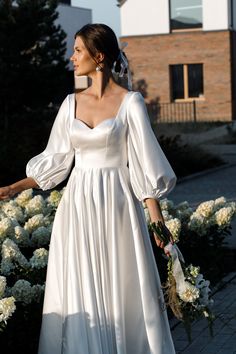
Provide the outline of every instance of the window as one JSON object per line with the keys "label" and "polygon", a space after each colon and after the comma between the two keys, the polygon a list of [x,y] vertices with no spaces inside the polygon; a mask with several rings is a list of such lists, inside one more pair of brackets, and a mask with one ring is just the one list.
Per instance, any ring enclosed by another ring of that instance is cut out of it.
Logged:
{"label": "window", "polygon": [[203,64],[180,64],[176,65],[170,65],[171,88],[171,92],[172,100],[185,99],[198,98],[203,97]]}
{"label": "window", "polygon": [[171,29],[174,30],[186,29],[201,28],[202,26],[202,0],[170,0],[171,25]]}

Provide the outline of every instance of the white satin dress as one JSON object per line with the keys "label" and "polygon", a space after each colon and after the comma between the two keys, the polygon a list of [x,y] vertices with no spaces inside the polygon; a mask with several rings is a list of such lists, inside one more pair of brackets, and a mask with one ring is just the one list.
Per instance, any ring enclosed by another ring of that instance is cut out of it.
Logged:
{"label": "white satin dress", "polygon": [[46,190],[54,187],[68,176],[75,158],[75,163],[55,216],[50,244],[43,312],[38,354],[175,354],[162,293],[159,276],[152,249],[141,201],[148,197],[157,199],[167,194],[175,186],[176,177],[157,141],[151,127],[144,99],[140,92],[130,91],[125,95],[116,116],[103,121],[94,128],[90,128],[81,120],[75,118],[75,94],[69,94],[62,103],[55,120],[46,149],[28,162],[26,170],[28,176],[34,178],[41,189]]}

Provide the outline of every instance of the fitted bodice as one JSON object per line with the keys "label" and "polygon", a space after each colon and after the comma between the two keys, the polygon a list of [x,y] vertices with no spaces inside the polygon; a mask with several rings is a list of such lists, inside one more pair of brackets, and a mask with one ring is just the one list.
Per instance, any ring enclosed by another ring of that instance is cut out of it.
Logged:
{"label": "fitted bodice", "polygon": [[71,113],[73,116],[71,126],[71,141],[75,151],[75,165],[81,168],[116,167],[127,166],[127,152],[126,139],[127,125],[122,117],[124,116],[125,103],[131,92],[127,92],[124,97],[121,103],[116,116],[114,117],[105,119],[92,128],[87,125],[81,120],[75,118],[75,96],[71,94],[71,107],[72,105]]}
{"label": "fitted bodice", "polygon": [[94,128],[92,129],[78,119],[74,119],[72,125],[71,138],[72,144],[75,150],[75,165],[81,168],[106,167],[119,167],[127,165],[127,158],[126,135],[127,127],[118,115],[116,118],[106,119],[100,123]]}

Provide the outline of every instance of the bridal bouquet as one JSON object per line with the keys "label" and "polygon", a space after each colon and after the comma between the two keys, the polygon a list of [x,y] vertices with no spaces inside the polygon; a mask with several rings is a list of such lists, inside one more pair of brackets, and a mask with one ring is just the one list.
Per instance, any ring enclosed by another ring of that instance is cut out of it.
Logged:
{"label": "bridal bouquet", "polygon": [[164,287],[166,289],[165,294],[167,298],[167,303],[170,307],[177,318],[183,321],[188,335],[189,341],[191,341],[191,323],[195,320],[204,317],[208,320],[209,329],[212,335],[212,325],[214,317],[213,313],[211,311],[211,307],[213,304],[213,300],[209,299],[210,287],[209,289],[210,282],[204,279],[203,275],[200,272],[200,268],[192,265],[186,265],[183,257],[178,247],[170,237],[170,233],[164,224],[158,222],[156,223],[150,223],[149,228],[154,234],[155,240],[163,242],[165,250],[169,252],[170,255],[168,263],[168,276],[167,281]]}

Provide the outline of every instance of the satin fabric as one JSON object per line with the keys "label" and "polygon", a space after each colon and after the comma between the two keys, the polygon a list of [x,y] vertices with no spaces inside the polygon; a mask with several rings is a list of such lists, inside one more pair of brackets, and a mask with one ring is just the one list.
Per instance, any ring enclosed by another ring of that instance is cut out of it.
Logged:
{"label": "satin fabric", "polygon": [[27,165],[27,175],[35,179],[42,190],[50,189],[65,179],[75,161],[70,177],[55,216],[50,244],[42,322],[38,354],[170,354],[175,353],[168,322],[159,276],[152,249],[141,201],[148,197],[159,199],[171,191],[176,182],[176,176],[161,149],[151,128],[144,99],[140,92],[128,91],[125,96],[115,117],[108,118],[92,129],[81,120],[75,118],[75,97],[73,93],[66,97],[57,114],[46,149],[40,154],[32,158]]}

